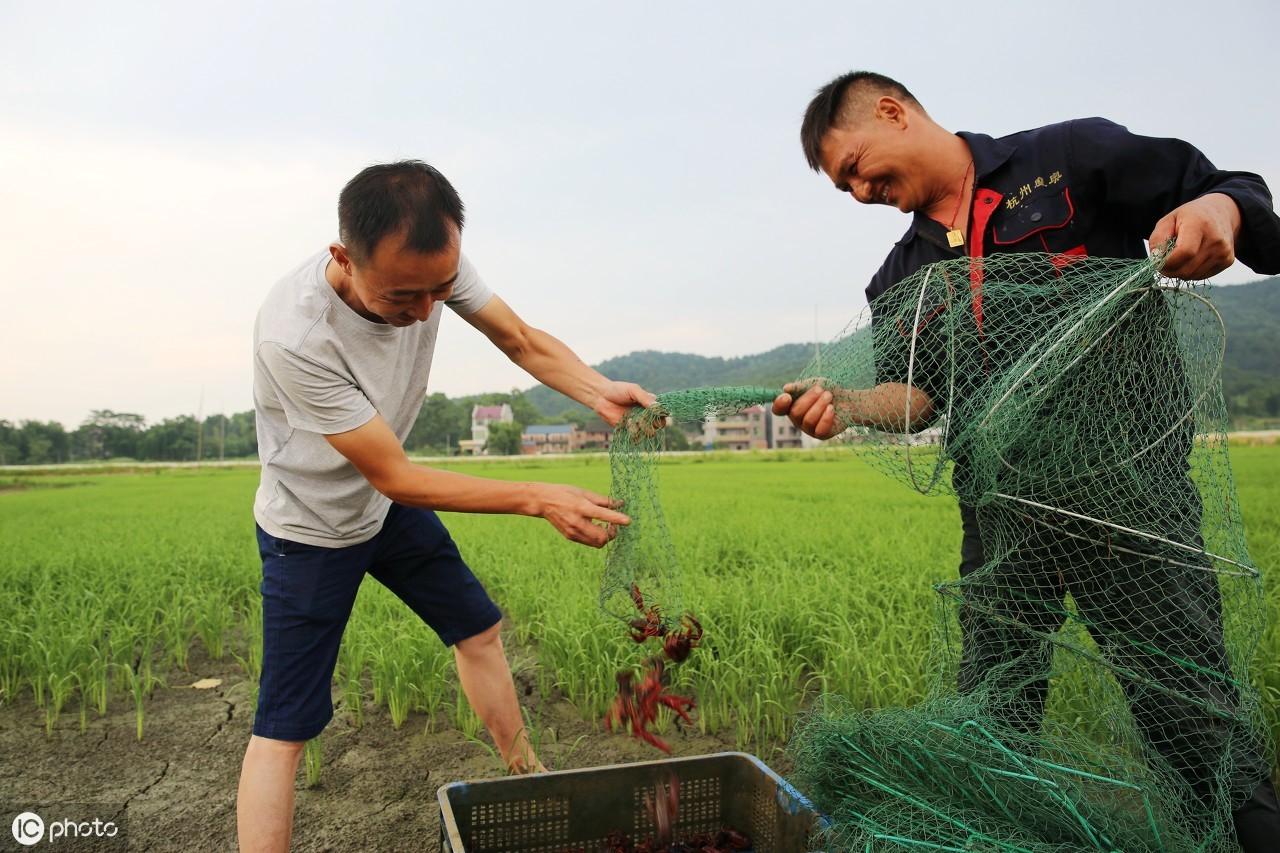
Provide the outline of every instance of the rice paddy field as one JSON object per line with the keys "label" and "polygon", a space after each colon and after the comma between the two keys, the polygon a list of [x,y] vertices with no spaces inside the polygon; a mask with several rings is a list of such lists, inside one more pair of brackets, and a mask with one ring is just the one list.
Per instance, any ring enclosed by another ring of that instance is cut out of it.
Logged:
{"label": "rice paddy field", "polygon": [[[234,837],[234,786],[251,719],[260,655],[259,567],[250,510],[258,471],[248,468],[0,475],[0,798],[121,803],[134,835],[156,848],[224,849]],[[708,642],[679,672],[678,690],[698,697],[697,729],[680,732],[666,719],[659,730],[681,754],[740,747],[786,770],[782,746],[797,713],[822,692],[840,693],[859,706],[882,707],[914,703],[926,690],[936,614],[932,584],[955,575],[960,532],[954,499],[916,496],[844,450],[791,453],[685,456],[663,462],[660,473],[664,507],[680,555],[686,603],[703,619]],[[369,578],[362,590],[344,640],[334,684],[335,720],[306,758],[296,832],[299,850],[337,846],[355,830],[384,850],[434,845],[434,788],[456,778],[501,772],[478,721],[456,689],[451,653],[393,596]],[[545,522],[523,518],[447,515],[445,524],[506,615],[506,642],[536,745],[554,768],[656,757],[628,739],[604,733],[598,723],[614,691],[614,671],[637,658],[636,646],[595,606],[604,555],[566,542]],[[1268,584],[1269,624],[1253,668],[1273,733],[1280,730],[1280,524],[1280,446],[1233,447],[1232,457],[1251,551]],[[607,492],[607,459],[585,458],[457,464],[458,469],[487,477],[568,482]],[[220,681],[209,691],[189,687],[205,676]]]}

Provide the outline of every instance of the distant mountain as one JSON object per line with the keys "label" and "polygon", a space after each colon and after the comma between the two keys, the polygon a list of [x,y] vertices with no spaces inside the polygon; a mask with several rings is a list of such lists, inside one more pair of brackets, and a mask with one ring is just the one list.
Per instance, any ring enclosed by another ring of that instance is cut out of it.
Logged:
{"label": "distant mountain", "polygon": [[1250,419],[1280,420],[1280,275],[1252,283],[1217,287],[1211,291],[1212,300],[1222,316],[1227,332],[1227,344],[1223,371],[1224,393],[1233,421],[1239,422]]}
{"label": "distant mountain", "polygon": [[[1229,335],[1224,366],[1224,392],[1232,418],[1238,423],[1280,419],[1280,276],[1247,284],[1216,286],[1210,294],[1223,318]],[[607,376],[636,382],[656,393],[699,386],[754,385],[777,387],[798,375],[813,355],[812,344],[786,344],[760,354],[726,358],[645,350],[616,357],[593,366]],[[526,391],[525,398],[547,417],[554,417],[569,409],[581,409],[565,396],[540,385]]]}
{"label": "distant mountain", "polygon": [[[780,388],[782,384],[796,377],[813,356],[813,346],[809,344],[786,344],[763,353],[732,358],[710,357],[684,353],[674,353],[646,350],[615,357],[593,366],[607,376],[637,383],[655,393],[694,387],[734,385],[761,385]],[[547,416],[553,416],[577,406],[570,399],[544,386],[540,385],[526,391],[525,397]]]}

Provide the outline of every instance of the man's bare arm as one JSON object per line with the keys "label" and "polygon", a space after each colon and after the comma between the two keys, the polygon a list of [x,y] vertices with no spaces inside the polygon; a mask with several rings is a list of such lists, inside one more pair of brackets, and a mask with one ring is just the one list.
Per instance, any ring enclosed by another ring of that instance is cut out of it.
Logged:
{"label": "man's bare arm", "polygon": [[487,337],[516,364],[544,384],[589,407],[611,425],[615,426],[632,406],[651,406],[656,397],[633,383],[612,381],[584,363],[567,345],[548,333],[528,325],[499,297],[495,296],[479,312],[463,317]]}
{"label": "man's bare arm", "polygon": [[[600,548],[617,534],[612,525],[627,525],[629,520],[608,497],[569,485],[494,480],[414,465],[410,462],[396,436],[379,414],[369,422],[349,432],[325,436],[330,445],[347,459],[381,493],[395,502],[435,510],[477,513],[504,513],[546,518],[566,539]],[[608,527],[593,522],[605,522]]]}
{"label": "man's bare arm", "polygon": [[894,432],[910,432],[923,428],[933,418],[933,404],[929,395],[917,388],[900,383],[885,383],[866,389],[825,388],[821,380],[807,380],[788,384],[773,403],[774,415],[787,415],[795,426],[807,434],[820,439],[832,438],[849,426],[864,426]]}

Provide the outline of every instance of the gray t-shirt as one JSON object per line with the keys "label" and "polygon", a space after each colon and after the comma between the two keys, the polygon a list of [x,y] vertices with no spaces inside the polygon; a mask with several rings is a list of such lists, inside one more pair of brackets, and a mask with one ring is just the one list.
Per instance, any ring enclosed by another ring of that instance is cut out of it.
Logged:
{"label": "gray t-shirt", "polygon": [[[434,310],[427,320],[402,328],[367,320],[345,304],[324,277],[330,255],[327,250],[309,259],[274,285],[256,317],[254,340],[254,392],[261,477],[253,509],[257,523],[271,536],[323,547],[342,547],[367,541],[379,531],[390,504],[346,459],[329,445],[324,436],[353,430],[380,413],[402,443],[406,440],[424,401],[442,311]],[[481,310],[493,295],[464,255],[448,306],[462,316]]]}

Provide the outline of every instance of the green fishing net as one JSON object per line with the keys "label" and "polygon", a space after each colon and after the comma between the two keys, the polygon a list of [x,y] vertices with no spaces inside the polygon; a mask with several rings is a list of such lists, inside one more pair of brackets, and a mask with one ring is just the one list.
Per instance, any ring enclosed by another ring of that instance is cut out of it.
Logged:
{"label": "green fishing net", "polygon": [[[927,701],[907,709],[857,710],[826,700],[799,722],[791,747],[798,783],[833,820],[824,842],[842,850],[1231,850],[1231,812],[1269,771],[1269,754],[1247,668],[1264,620],[1261,584],[1247,552],[1228,458],[1220,377],[1225,331],[1205,288],[1161,278],[1155,262],[1008,253],[981,260],[963,258],[927,266],[887,291],[797,379],[832,392],[843,441],[884,471],[922,493],[956,495],[967,533],[960,579],[939,585],[934,675]],[[608,549],[600,604],[620,619],[635,618],[634,588],[671,621],[682,613],[678,558],[663,520],[655,475],[660,418],[692,422],[773,400],[779,389],[719,387],[662,394],[657,407],[634,415],[617,430],[611,453],[613,489],[634,519]]]}

